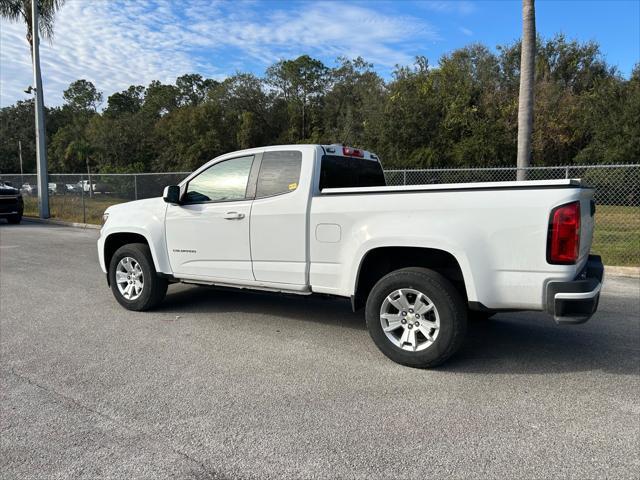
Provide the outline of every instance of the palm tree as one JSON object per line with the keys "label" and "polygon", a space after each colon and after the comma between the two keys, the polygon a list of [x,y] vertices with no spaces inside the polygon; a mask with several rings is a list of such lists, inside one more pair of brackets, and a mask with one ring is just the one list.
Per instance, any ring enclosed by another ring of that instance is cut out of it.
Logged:
{"label": "palm tree", "polygon": [[517,165],[519,169],[517,175],[517,180],[525,180],[528,172],[522,168],[530,166],[533,123],[534,85],[535,50],[536,35],[535,30],[535,15],[534,0],[523,0],[522,5],[523,29],[521,48],[520,81],[518,121]]}
{"label": "palm tree", "polygon": [[[32,15],[31,0],[0,0],[0,16],[11,21],[25,21],[27,28],[26,38],[31,48],[33,40],[32,23]],[[38,22],[40,35],[50,41],[53,37],[53,27],[56,13],[64,4],[66,0],[38,0],[38,5],[39,15]],[[32,47],[29,51],[33,52]]]}
{"label": "palm tree", "polygon": [[[51,41],[53,34],[53,25],[56,12],[60,9],[65,0],[0,0],[0,16],[11,21],[25,21],[27,28],[26,40],[29,44],[34,77],[35,95],[35,111],[37,168],[38,186],[38,204],[40,218],[49,218],[48,178],[43,93],[39,54],[39,39],[41,35]],[[33,32],[34,23],[38,31]],[[28,92],[32,92],[32,87],[29,87]]]}

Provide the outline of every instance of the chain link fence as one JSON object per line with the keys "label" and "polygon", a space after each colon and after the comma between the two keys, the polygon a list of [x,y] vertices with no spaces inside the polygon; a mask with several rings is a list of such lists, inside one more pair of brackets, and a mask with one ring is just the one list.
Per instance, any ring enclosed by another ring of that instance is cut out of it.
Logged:
{"label": "chain link fence", "polygon": [[[190,172],[175,172],[171,173],[107,174],[49,174],[48,183],[50,198],[50,212],[52,217],[74,222],[100,224],[104,210],[112,205],[129,201],[161,196],[165,186],[179,183]],[[38,216],[37,197],[37,176],[33,174],[0,174],[0,182],[8,182],[22,191],[25,205],[25,215]]]}
{"label": "chain link fence", "polygon": [[[595,188],[595,197],[597,205],[596,226],[593,251],[602,255],[605,265],[640,266],[640,164],[624,165],[571,166],[549,167],[531,167],[526,169],[528,180],[542,180],[572,178],[581,178],[586,184]],[[112,174],[49,174],[50,208],[52,217],[77,222],[100,224],[105,209],[111,205],[132,200],[161,196],[165,186],[179,183],[189,172],[168,173]],[[496,167],[416,170],[387,170],[385,174],[388,185],[406,185],[481,182],[516,181],[517,169]],[[25,202],[25,214],[37,216],[37,175],[0,174],[0,182],[8,182],[21,189]]]}

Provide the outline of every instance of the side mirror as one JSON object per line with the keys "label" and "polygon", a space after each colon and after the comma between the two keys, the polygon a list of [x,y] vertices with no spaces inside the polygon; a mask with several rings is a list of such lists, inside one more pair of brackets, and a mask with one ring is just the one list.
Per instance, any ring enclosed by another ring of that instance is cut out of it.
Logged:
{"label": "side mirror", "polygon": [[165,202],[173,204],[180,204],[180,187],[176,185],[166,186],[163,193],[163,198]]}

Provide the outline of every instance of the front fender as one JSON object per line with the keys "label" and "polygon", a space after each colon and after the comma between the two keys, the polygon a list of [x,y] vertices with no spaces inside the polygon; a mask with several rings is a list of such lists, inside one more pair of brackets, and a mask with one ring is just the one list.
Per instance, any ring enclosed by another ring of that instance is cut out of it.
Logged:
{"label": "front fender", "polygon": [[106,240],[112,235],[120,233],[127,233],[140,235],[145,238],[150,249],[156,271],[160,273],[172,274],[166,247],[165,226],[166,203],[160,197],[117,205],[108,209],[109,216],[107,221],[101,230],[100,237],[98,241],[98,250],[101,267],[106,274],[107,268],[104,257]]}

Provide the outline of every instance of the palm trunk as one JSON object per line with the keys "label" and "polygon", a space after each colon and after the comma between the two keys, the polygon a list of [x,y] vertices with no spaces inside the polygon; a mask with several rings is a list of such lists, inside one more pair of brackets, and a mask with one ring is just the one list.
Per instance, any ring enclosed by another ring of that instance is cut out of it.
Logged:
{"label": "palm trunk", "polygon": [[518,180],[526,180],[527,176],[526,167],[530,166],[532,146],[534,91],[535,49],[536,36],[535,29],[535,15],[534,0],[523,0],[522,7],[523,29],[521,47],[520,82],[518,118],[518,135],[517,154]]}
{"label": "palm trunk", "polygon": [[50,217],[48,183],[48,171],[46,145],[45,114],[43,96],[43,90],[40,66],[38,27],[38,1],[33,1],[31,6],[32,8],[32,36],[31,40],[32,48],[32,63],[34,79],[34,86],[36,90],[35,101],[36,152],[37,166],[38,200],[39,214],[40,218],[45,219]]}

